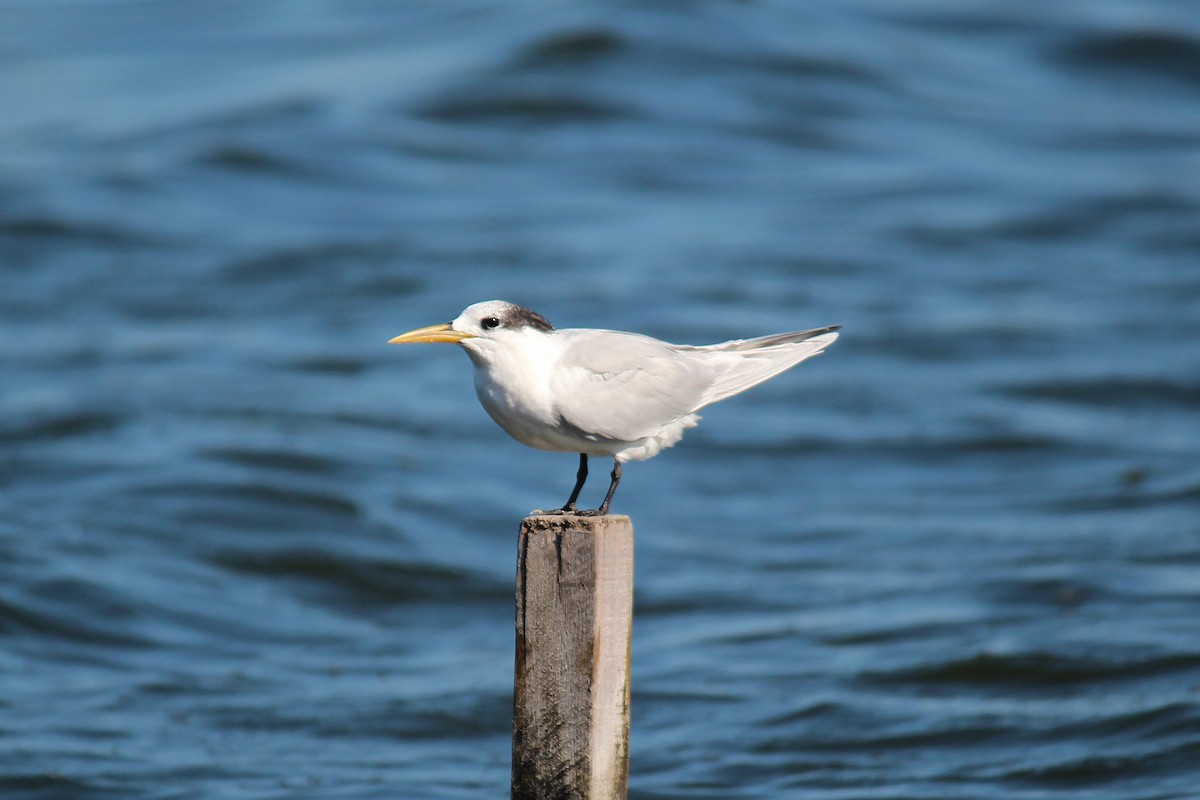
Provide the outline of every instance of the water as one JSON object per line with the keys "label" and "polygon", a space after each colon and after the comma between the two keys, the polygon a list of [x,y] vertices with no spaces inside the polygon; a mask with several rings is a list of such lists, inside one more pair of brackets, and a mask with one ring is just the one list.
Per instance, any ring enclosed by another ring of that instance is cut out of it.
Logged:
{"label": "water", "polygon": [[[483,798],[507,794],[516,524],[526,511],[566,499],[575,458],[529,451],[508,440],[476,406],[466,359],[451,348],[386,348],[387,338],[494,296],[533,306],[557,324],[623,328],[692,343],[840,323],[845,335],[826,356],[707,412],[703,424],[655,461],[630,465],[613,508],[633,516],[638,533],[631,798],[1190,798],[1200,783],[1200,181],[1200,14],[1191,1],[738,3],[614,4],[8,0],[0,11],[0,790],[4,798]],[[582,499],[596,504],[606,483],[600,470]]]}

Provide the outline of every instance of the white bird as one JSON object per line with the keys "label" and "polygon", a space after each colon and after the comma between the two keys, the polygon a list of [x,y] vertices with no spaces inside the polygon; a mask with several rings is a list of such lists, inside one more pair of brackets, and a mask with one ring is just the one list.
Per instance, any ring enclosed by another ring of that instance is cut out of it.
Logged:
{"label": "white bird", "polygon": [[[562,509],[534,513],[606,515],[621,476],[623,462],[648,459],[679,441],[685,429],[697,426],[700,409],[750,388],[822,352],[837,339],[840,325],[702,346],[673,345],[641,334],[597,329],[556,329],[541,315],[508,302],[491,300],[469,306],[453,322],[416,329],[389,340],[389,344],[455,342],[466,351],[474,366],[474,384],[479,401],[494,421],[517,441],[540,450],[580,453],[576,484]],[[587,456],[613,456],[612,480],[602,504],[596,510],[578,510],[575,505],[587,476]]]}

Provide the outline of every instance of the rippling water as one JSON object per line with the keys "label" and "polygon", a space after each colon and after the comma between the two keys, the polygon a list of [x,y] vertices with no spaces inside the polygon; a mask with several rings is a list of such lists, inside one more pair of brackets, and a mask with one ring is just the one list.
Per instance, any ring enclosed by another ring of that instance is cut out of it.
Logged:
{"label": "rippling water", "polygon": [[1190,798],[1200,781],[1200,12],[1190,0],[1029,3],[885,2],[461,3],[10,0],[0,10],[0,789],[4,798],[486,798],[508,792],[515,528],[524,512],[565,498],[575,460],[509,442],[476,405],[466,359],[450,349],[386,348],[387,338],[493,296],[525,303],[560,325],[624,328],[691,343],[840,323],[845,335],[826,356],[716,408],[673,451],[628,469],[614,509],[633,515],[638,533],[631,798]]}

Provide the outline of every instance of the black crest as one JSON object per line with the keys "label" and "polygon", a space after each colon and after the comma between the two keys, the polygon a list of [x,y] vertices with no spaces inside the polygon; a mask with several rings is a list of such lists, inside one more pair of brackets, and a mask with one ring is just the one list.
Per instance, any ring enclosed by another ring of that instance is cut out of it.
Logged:
{"label": "black crest", "polygon": [[527,327],[543,332],[549,332],[554,330],[553,325],[543,317],[535,312],[523,307],[512,305],[506,310],[502,321],[506,327],[514,328]]}

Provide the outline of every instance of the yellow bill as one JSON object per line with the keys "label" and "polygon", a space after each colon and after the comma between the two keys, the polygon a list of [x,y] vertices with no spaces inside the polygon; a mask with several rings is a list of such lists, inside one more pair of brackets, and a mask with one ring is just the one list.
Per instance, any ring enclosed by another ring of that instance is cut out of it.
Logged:
{"label": "yellow bill", "polygon": [[456,343],[469,338],[474,338],[473,334],[457,331],[451,328],[451,324],[443,323],[413,330],[390,339],[388,344],[425,343]]}

